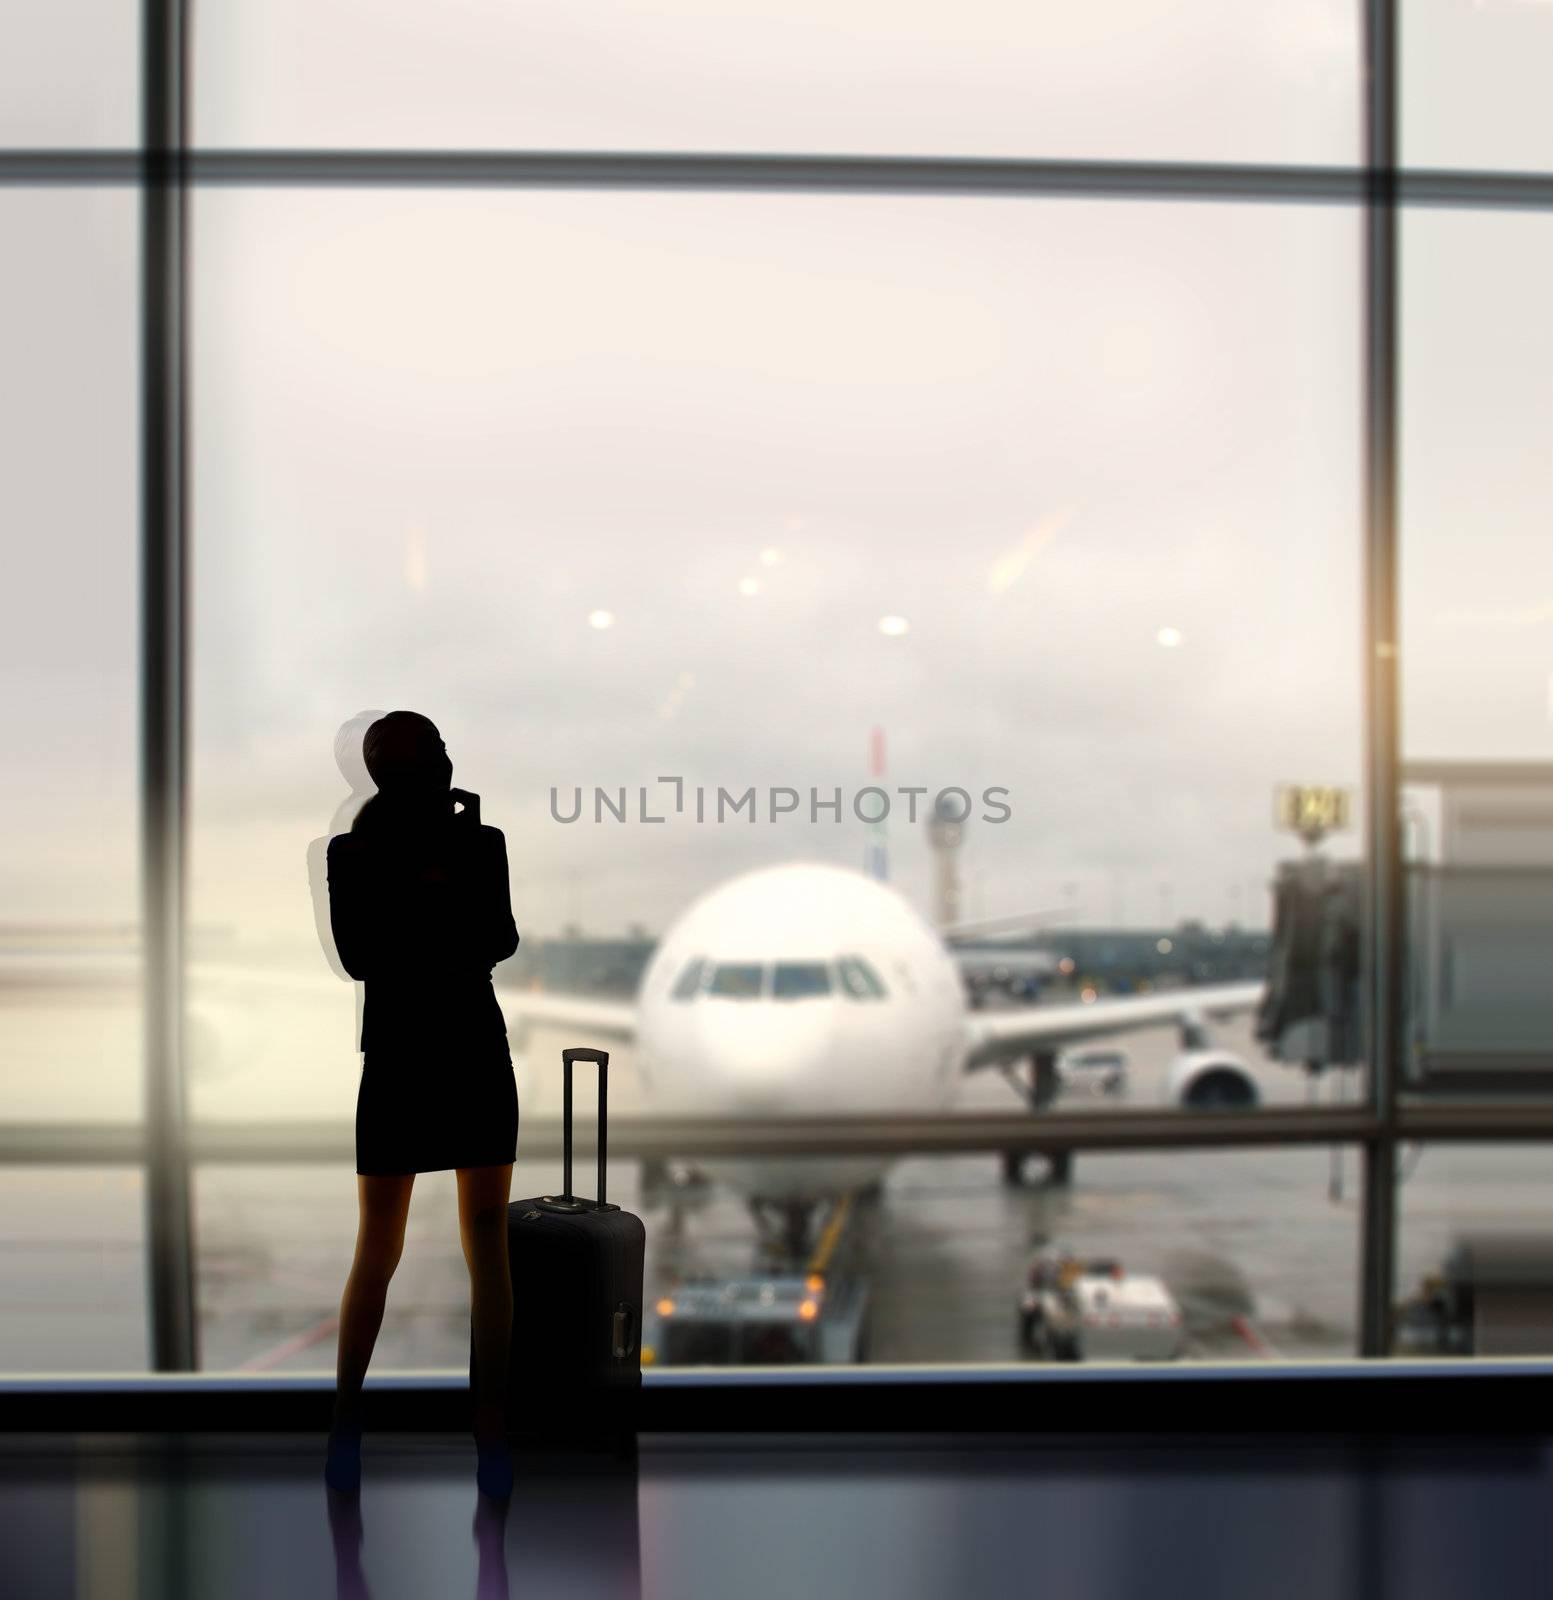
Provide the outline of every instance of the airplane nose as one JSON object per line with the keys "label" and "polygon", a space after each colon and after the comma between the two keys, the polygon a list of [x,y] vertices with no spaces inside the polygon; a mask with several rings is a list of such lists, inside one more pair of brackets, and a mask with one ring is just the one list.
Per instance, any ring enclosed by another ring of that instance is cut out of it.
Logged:
{"label": "airplane nose", "polygon": [[735,1114],[774,1114],[798,1109],[810,1100],[805,1088],[830,1071],[834,1040],[828,1005],[758,1003],[706,1007],[702,1020],[703,1050]]}

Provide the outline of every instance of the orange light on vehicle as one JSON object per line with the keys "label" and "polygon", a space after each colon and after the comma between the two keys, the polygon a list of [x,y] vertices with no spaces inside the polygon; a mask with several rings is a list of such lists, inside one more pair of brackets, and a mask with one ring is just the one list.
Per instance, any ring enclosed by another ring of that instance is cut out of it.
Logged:
{"label": "orange light on vehicle", "polygon": [[805,1321],[812,1320],[816,1317],[818,1309],[817,1302],[812,1299],[805,1299],[800,1304],[798,1309],[800,1318]]}
{"label": "orange light on vehicle", "polygon": [[666,1316],[673,1314],[675,1307],[675,1302],[669,1298],[662,1298],[657,1303],[656,1309],[659,1315]]}
{"label": "orange light on vehicle", "polygon": [[819,1274],[811,1274],[806,1281],[806,1289],[814,1293],[818,1293],[824,1290],[824,1277]]}

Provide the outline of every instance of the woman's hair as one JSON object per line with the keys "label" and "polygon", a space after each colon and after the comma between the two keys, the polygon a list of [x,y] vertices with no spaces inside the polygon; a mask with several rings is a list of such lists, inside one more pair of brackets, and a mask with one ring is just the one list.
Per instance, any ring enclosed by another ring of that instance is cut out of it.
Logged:
{"label": "woman's hair", "polygon": [[363,737],[363,759],[368,772],[380,790],[395,788],[426,774],[429,766],[442,752],[441,735],[429,718],[409,710],[395,710],[379,718],[368,727]]}
{"label": "woman's hair", "polygon": [[431,720],[414,711],[394,710],[377,719],[366,729],[362,743],[363,762],[378,791],[361,806],[350,831],[366,833],[394,828],[420,831],[442,819],[443,803],[451,777],[451,769],[439,731]]}

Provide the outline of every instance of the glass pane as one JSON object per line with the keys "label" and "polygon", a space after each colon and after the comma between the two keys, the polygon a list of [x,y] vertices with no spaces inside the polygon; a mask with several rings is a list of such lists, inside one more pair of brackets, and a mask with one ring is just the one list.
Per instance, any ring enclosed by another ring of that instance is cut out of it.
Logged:
{"label": "glass pane", "polygon": [[1409,857],[1411,1081],[1420,1088],[1547,1094],[1553,1085],[1544,1064],[1553,1046],[1546,996],[1553,973],[1553,658],[1547,649],[1553,609],[1553,545],[1548,525],[1553,469],[1546,442],[1553,423],[1553,337],[1541,308],[1553,258],[1553,218],[1472,214],[1408,216],[1404,236],[1401,578],[1405,822]]}
{"label": "glass pane", "polygon": [[[1360,744],[1356,217],[1312,208],[783,197],[207,192],[196,205],[194,496],[196,540],[192,1007],[207,1068],[192,1090],[209,1115],[350,1115],[355,1088],[355,1004],[322,959],[298,873],[360,805],[360,729],[396,704],[435,714],[462,784],[484,792],[484,819],[506,829],[525,981],[630,999],[653,942],[663,940],[663,993],[692,956],[741,961],[750,949],[665,939],[700,894],[761,867],[778,871],[754,888],[776,960],[811,942],[835,883],[780,875],[799,859],[847,869],[852,905],[824,941],[882,973],[891,1002],[943,1006],[959,976],[935,945],[876,947],[859,936],[882,905],[856,870],[882,838],[890,880],[913,909],[885,943],[922,940],[931,921],[1012,918],[1000,948],[1044,976],[1038,999],[1068,1008],[1238,981],[1244,1017],[1267,963],[1271,880],[1307,847],[1276,824],[1275,793],[1291,781],[1357,792]],[[1262,1100],[1306,1093],[1302,1078],[1250,1045],[1230,1051]],[[927,794],[974,802],[951,847],[929,831]],[[891,816],[873,824],[872,729],[882,728]],[[1320,852],[1353,862],[1363,825],[1357,806]],[[931,1093],[952,1089],[947,1036],[933,1026]],[[1184,1032],[1170,1060],[1201,1049],[1199,1030]],[[618,983],[580,959],[596,945]]]}
{"label": "glass pane", "polygon": [[1352,0],[1293,0],[1283,5],[1203,0],[1168,7],[1132,0],[1100,8],[992,1],[907,9],[873,0],[717,3],[681,0],[644,9],[508,6],[489,0],[430,11],[401,0],[383,0],[369,9],[340,0],[254,0],[205,9],[195,33],[196,131],[200,145],[822,153],[1349,163],[1358,157],[1359,10]]}
{"label": "glass pane", "polygon": [[0,261],[0,347],[7,353],[0,388],[0,477],[6,497],[7,581],[0,588],[0,739],[7,777],[0,787],[0,1059],[0,1121],[138,1120],[142,1096],[137,821],[137,411],[136,200],[126,193],[29,189],[0,195],[0,226],[9,244]]}
{"label": "glass pane", "polygon": [[[211,1371],[335,1371],[339,1303],[354,1254],[358,1208],[354,1171],[306,1164],[221,1164],[194,1168],[194,1237],[201,1369]],[[445,1190],[428,1177],[419,1181],[407,1224],[405,1253],[391,1292],[400,1309],[386,1320],[373,1359],[373,1372],[409,1365],[456,1365],[460,1332],[467,1366],[468,1282],[459,1244],[454,1177],[444,1172]],[[463,1323],[457,1328],[457,1282],[447,1276],[455,1259],[463,1273]]]}
{"label": "glass pane", "polygon": [[1544,1144],[1463,1145],[1443,1143],[1407,1147],[1400,1157],[1399,1232],[1394,1349],[1395,1355],[1553,1355],[1553,1239],[1544,1222],[1548,1200],[1548,1150]]}
{"label": "glass pane", "polygon": [[[646,1233],[644,1359],[672,1366],[671,1349],[726,1363],[745,1339],[745,1360],[790,1361],[795,1347],[829,1363],[1066,1360],[1026,1334],[1020,1313],[1037,1257],[1064,1252],[1097,1273],[1119,1266],[1121,1279],[1106,1279],[1120,1322],[1078,1335],[1083,1360],[1142,1357],[1226,1361],[1347,1357],[1354,1354],[1358,1157],[1303,1147],[1287,1151],[1085,1153],[1076,1159],[1072,1186],[1007,1187],[992,1157],[907,1157],[889,1171],[879,1201],[855,1204],[836,1231],[813,1319],[796,1310],[815,1291],[787,1279],[752,1248],[750,1215],[736,1190],[697,1179],[643,1182],[636,1161],[610,1161],[609,1198],[644,1218]],[[204,1369],[332,1373],[339,1301],[352,1256],[357,1212],[353,1174],[316,1165],[222,1166],[201,1167],[197,1179],[200,1327]],[[418,1176],[404,1245],[372,1369],[468,1369],[469,1275],[460,1249],[454,1175],[441,1171]],[[772,1287],[759,1318],[717,1319],[696,1297],[727,1307],[730,1283],[750,1292]],[[519,1156],[513,1174],[513,1197],[552,1191],[559,1166]],[[625,1111],[638,1109],[637,1082],[628,1056],[620,1079]]]}
{"label": "glass pane", "polygon": [[698,959],[694,959],[687,965],[671,991],[671,998],[680,1001],[686,1001],[694,998],[700,987],[702,980],[704,963]]}
{"label": "glass pane", "polygon": [[715,968],[707,991],[710,996],[737,999],[754,999],[760,997],[763,980],[763,970],[760,965],[726,964]]}
{"label": "glass pane", "polygon": [[1417,167],[1505,170],[1545,170],[1553,165],[1553,122],[1547,115],[1547,86],[1553,70],[1553,13],[1535,0],[1413,0],[1398,9],[1401,83],[1402,153],[1406,164]]}
{"label": "glass pane", "polygon": [[778,963],[774,968],[773,999],[797,999],[826,996],[831,993],[831,980],[828,967],[823,963]]}
{"label": "glass pane", "polygon": [[852,999],[869,999],[882,998],[885,992],[882,984],[867,964],[857,957],[842,957],[838,965],[844,992]]}
{"label": "glass pane", "polygon": [[0,35],[6,42],[0,54],[0,147],[127,147],[140,141],[141,6],[132,0],[52,0],[44,6],[23,0],[0,0]]}
{"label": "glass pane", "polygon": [[142,1372],[149,1366],[145,1268],[143,1177],[138,1168],[32,1166],[0,1168],[0,1370],[11,1372]]}
{"label": "glass pane", "polygon": [[[1268,882],[1308,847],[1279,824],[1274,795],[1289,782],[1357,791],[1360,761],[1357,343],[1358,221],[1348,209],[653,195],[223,192],[197,196],[194,249],[195,710],[190,973],[196,1116],[329,1119],[349,1137],[359,1073],[353,991],[326,963],[307,867],[361,804],[361,729],[391,707],[425,710],[507,846],[524,965],[497,970],[525,1114],[555,1104],[558,1040],[531,1030],[534,987],[573,1008],[572,1045],[606,1025],[650,1115],[918,1111],[1022,1104],[1089,1109],[1305,1100],[1308,1040],[1271,1063],[1254,1027],[1270,939]],[[860,957],[885,993],[864,1006],[670,1005],[667,994],[690,960],[749,968],[830,954]],[[997,923],[1039,982],[1036,1004],[966,1003],[960,952],[936,927]],[[1122,1093],[1098,1095],[1055,1067],[1064,1048],[1119,1044],[1131,1053]],[[787,1192],[814,1179],[758,1161],[717,1181]],[[1358,806],[1318,849],[1334,866],[1358,857]],[[848,1157],[816,1181],[868,1185],[872,1166]]]}

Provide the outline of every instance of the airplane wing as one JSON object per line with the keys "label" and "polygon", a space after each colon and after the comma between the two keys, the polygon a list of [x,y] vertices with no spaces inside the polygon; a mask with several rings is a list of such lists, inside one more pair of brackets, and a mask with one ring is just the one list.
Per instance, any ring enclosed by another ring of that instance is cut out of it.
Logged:
{"label": "airplane wing", "polygon": [[1253,1010],[1260,1004],[1265,987],[1261,982],[1192,986],[1160,993],[1075,1004],[1043,1005],[988,1012],[966,1013],[967,1071],[1092,1038],[1178,1021],[1183,1018],[1231,1015]]}
{"label": "airplane wing", "polygon": [[629,1042],[636,1037],[638,1012],[635,1002],[622,1002],[584,995],[521,990],[498,990],[498,997],[508,1021],[509,1041],[520,1049],[535,1026],[575,1028],[584,1042],[607,1039]]}

